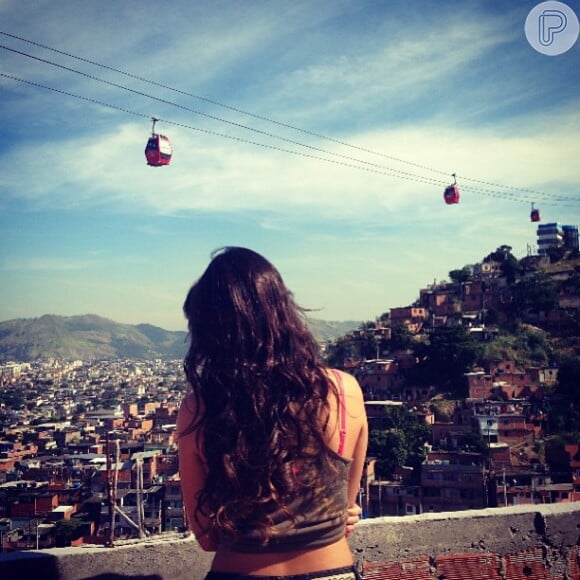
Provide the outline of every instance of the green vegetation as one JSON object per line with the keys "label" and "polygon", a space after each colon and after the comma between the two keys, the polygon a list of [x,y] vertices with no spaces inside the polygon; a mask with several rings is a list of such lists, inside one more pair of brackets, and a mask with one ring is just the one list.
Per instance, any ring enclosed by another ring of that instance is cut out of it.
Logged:
{"label": "green vegetation", "polygon": [[384,417],[374,420],[369,434],[369,455],[377,457],[376,471],[379,477],[391,478],[398,467],[408,466],[418,469],[426,454],[425,444],[430,440],[430,428],[415,414],[403,407],[396,407],[391,409],[385,409]]}
{"label": "green vegetation", "polygon": [[88,522],[71,519],[72,520],[60,520],[55,525],[55,541],[56,547],[67,547],[71,545],[71,542],[77,539],[83,535],[89,532],[90,526]]}
{"label": "green vegetation", "polygon": [[512,247],[508,245],[502,245],[483,259],[484,262],[494,261],[499,263],[502,277],[506,278],[507,282],[510,284],[514,283],[517,277],[522,271],[522,267],[519,261],[511,254]]}
{"label": "green vegetation", "polygon": [[521,366],[544,366],[549,363],[553,355],[553,350],[547,333],[536,327],[518,325],[513,333],[501,331],[496,339],[484,343],[481,355],[482,360],[510,360]]}
{"label": "green vegetation", "polygon": [[514,305],[515,312],[520,316],[525,313],[530,311],[534,312],[549,311],[555,308],[558,304],[557,285],[546,274],[538,273],[533,276],[525,278],[515,283],[513,287]]}
{"label": "green vegetation", "polygon": [[439,327],[429,336],[429,340],[424,343],[416,343],[414,351],[419,362],[411,375],[410,380],[419,385],[436,385],[441,392],[449,392],[452,396],[467,397],[466,384],[464,374],[470,370],[481,358],[482,346],[463,326]]}
{"label": "green vegetation", "polygon": [[39,318],[14,320],[0,323],[0,361],[16,361],[25,362],[43,358],[58,358],[64,360],[81,360],[115,358],[182,358],[185,352],[186,332],[171,332],[146,325],[136,326],[116,323],[110,320],[93,315],[65,317],[46,315]]}
{"label": "green vegetation", "polygon": [[416,342],[413,337],[413,336],[406,326],[402,325],[397,325],[391,329],[391,340],[389,346],[391,350],[398,350],[403,351],[411,349],[415,346]]}
{"label": "green vegetation", "polygon": [[455,283],[460,283],[468,281],[472,276],[471,268],[465,265],[462,269],[458,269],[450,271],[449,274],[450,279]]}
{"label": "green vegetation", "polygon": [[[87,315],[67,317],[46,315],[39,318],[29,319],[22,319],[0,322],[0,363],[9,361],[28,362],[39,359],[56,358],[63,360],[138,359],[183,359],[187,346],[187,336],[185,331],[169,331],[147,324],[134,325],[122,324],[94,315]],[[309,319],[308,323],[314,335],[320,340],[332,340],[357,326],[358,322],[331,322]]]}
{"label": "green vegetation", "polygon": [[551,433],[558,433],[570,443],[580,442],[580,356],[576,355],[565,359],[560,365],[558,375],[558,382],[554,394],[550,400],[548,408],[549,428]]}

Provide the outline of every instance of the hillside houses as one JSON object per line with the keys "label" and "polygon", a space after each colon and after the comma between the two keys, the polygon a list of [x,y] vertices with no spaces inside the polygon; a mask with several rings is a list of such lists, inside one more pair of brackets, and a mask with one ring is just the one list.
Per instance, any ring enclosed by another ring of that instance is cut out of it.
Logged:
{"label": "hillside houses", "polygon": [[[550,307],[542,310],[530,300],[518,305],[518,315],[538,333],[549,330],[564,333],[577,332],[576,325],[580,276],[575,267],[564,263],[551,267],[547,255],[524,260],[521,268],[508,271],[501,260],[492,259],[458,272],[452,282],[436,283],[420,291],[419,299],[411,306],[391,308],[387,322],[377,321],[375,329],[368,325],[365,332],[375,335],[381,357],[361,359],[354,363],[351,355],[349,370],[358,378],[365,397],[370,417],[379,420],[393,402],[403,404],[430,423],[432,435],[420,470],[399,471],[391,480],[383,481],[373,475],[367,481],[368,510],[371,515],[394,515],[520,504],[577,501],[579,488],[578,449],[561,451],[567,458],[554,474],[542,450],[548,419],[546,404],[558,383],[558,369],[551,360],[547,365],[528,365],[506,358],[491,359],[465,373],[461,389],[467,398],[447,407],[446,414],[440,413],[438,389],[424,380],[415,382],[412,370],[419,363],[413,345],[428,341],[431,334],[442,328],[463,326],[472,337],[484,342],[497,338],[499,325],[513,316],[515,301],[521,297],[514,289],[519,280],[536,280],[539,268],[543,268],[540,278],[556,291],[554,300],[541,297]],[[380,338],[393,336],[395,327],[402,327],[413,342],[404,350],[392,350],[390,344]],[[380,336],[377,329],[385,326],[389,329]],[[360,335],[357,344],[364,344]],[[435,409],[435,418],[429,411]]]}
{"label": "hillside houses", "polygon": [[564,331],[572,329],[570,317],[570,311],[580,306],[580,276],[572,261],[570,266],[565,261],[551,267],[546,256],[529,256],[521,261],[518,274],[512,282],[508,281],[508,277],[502,274],[502,262],[491,260],[472,266],[470,276],[459,281],[435,283],[421,290],[416,304],[405,310],[419,312],[424,309],[421,326],[417,325],[417,320],[405,319],[398,314],[406,309],[399,308],[393,309],[396,318],[390,320],[405,325],[411,334],[419,334],[423,328],[429,329],[452,324],[463,324],[467,326],[487,325],[506,321],[512,313],[511,306],[516,298],[515,291],[517,282],[540,275],[553,282],[557,288],[557,299],[554,307],[537,309],[530,307],[524,312],[523,320],[550,331]]}
{"label": "hillside houses", "polygon": [[475,399],[489,399],[495,397],[502,399],[517,399],[526,398],[536,400],[543,400],[547,390],[553,389],[557,381],[558,369],[553,367],[535,367],[521,368],[512,361],[488,361],[486,370],[482,369],[466,373],[469,397]]}

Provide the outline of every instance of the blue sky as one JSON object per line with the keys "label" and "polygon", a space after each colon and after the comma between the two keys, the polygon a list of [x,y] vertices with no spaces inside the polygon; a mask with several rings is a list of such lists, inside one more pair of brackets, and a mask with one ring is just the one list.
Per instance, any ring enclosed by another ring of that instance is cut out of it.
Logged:
{"label": "blue sky", "polygon": [[[238,244],[260,251],[277,266],[301,306],[318,310],[312,316],[329,320],[371,320],[393,307],[413,303],[421,288],[448,277],[449,271],[478,261],[504,243],[520,258],[536,245],[535,225],[528,220],[531,202],[541,209],[542,221],[580,225],[580,40],[566,53],[551,57],[536,52],[526,40],[523,23],[536,2],[455,1],[285,0],[137,2],[66,0],[60,2],[0,0],[0,99],[0,277],[0,320],[51,314],[68,315],[93,313],[131,324],[147,322],[169,329],[185,329],[181,306],[189,285],[202,273],[214,248]],[[161,119],[157,129],[171,137],[175,155],[169,168],[147,168],[143,151],[154,115]],[[441,193],[455,171],[461,188],[461,204],[446,206]],[[580,1],[566,2],[579,15]]]}

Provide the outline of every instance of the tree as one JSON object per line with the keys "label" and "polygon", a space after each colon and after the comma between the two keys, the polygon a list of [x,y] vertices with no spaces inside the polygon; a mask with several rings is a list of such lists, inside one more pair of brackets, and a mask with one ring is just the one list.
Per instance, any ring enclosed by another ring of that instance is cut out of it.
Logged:
{"label": "tree", "polygon": [[77,539],[81,536],[88,526],[87,522],[72,519],[70,520],[60,520],[55,523],[55,543],[56,547],[66,547],[71,545],[71,542]]}
{"label": "tree", "polygon": [[449,276],[453,283],[461,283],[466,282],[471,279],[472,275],[471,268],[465,265],[462,269],[457,269],[449,271]]}
{"label": "tree", "polygon": [[568,359],[561,364],[558,371],[558,383],[556,389],[556,394],[563,398],[569,404],[580,408],[580,357],[575,356]]}
{"label": "tree", "polygon": [[516,311],[522,314],[529,311],[533,311],[537,312],[544,311],[549,311],[558,306],[558,296],[555,283],[542,273],[535,276],[521,280],[514,287],[514,300]]}
{"label": "tree", "polygon": [[403,466],[408,455],[407,448],[407,440],[404,432],[398,429],[393,429],[389,430],[373,430],[370,435],[369,442],[369,449],[373,455],[377,456],[376,470],[377,474],[381,477],[391,478],[397,468]]}
{"label": "tree", "polygon": [[406,465],[418,469],[425,456],[425,444],[431,437],[430,428],[419,418],[404,407],[385,408],[384,416],[376,420],[369,437],[369,455],[377,456],[377,472],[380,476],[392,477],[397,468]]}
{"label": "tree", "polygon": [[373,330],[366,330],[362,335],[359,340],[359,351],[361,358],[366,359],[373,359],[378,358],[380,354],[380,350],[378,341]]}
{"label": "tree", "polygon": [[500,269],[503,277],[505,277],[508,283],[513,284],[517,277],[521,273],[522,267],[517,259],[511,254],[512,247],[504,244],[500,246],[493,252],[484,258],[484,261],[488,261],[492,260],[500,263]]}
{"label": "tree", "polygon": [[387,311],[383,313],[382,313],[379,318],[379,322],[384,323],[386,323],[390,321],[390,313],[391,312]]}
{"label": "tree", "polygon": [[550,259],[550,263],[556,263],[562,260],[566,253],[567,249],[564,245],[560,246],[553,246],[548,248],[547,253]]}
{"label": "tree", "polygon": [[580,356],[573,356],[563,361],[560,365],[558,373],[558,381],[552,397],[551,397],[547,407],[549,428],[552,433],[556,433],[574,439],[580,439]]}
{"label": "tree", "polygon": [[417,344],[415,351],[420,361],[411,378],[419,384],[430,385],[436,385],[456,396],[466,396],[466,386],[465,375],[481,357],[482,345],[462,326],[438,328],[430,335],[429,344]]}
{"label": "tree", "polygon": [[463,448],[467,451],[479,453],[484,457],[487,458],[490,456],[490,447],[480,433],[468,432],[463,435],[462,440],[462,444]]}
{"label": "tree", "polygon": [[400,324],[395,326],[391,330],[391,335],[390,346],[392,351],[399,350],[407,350],[413,348],[415,342],[411,333],[405,325]]}
{"label": "tree", "polygon": [[506,279],[509,284],[513,284],[522,270],[522,268],[518,260],[510,253],[502,263],[500,267],[502,274]]}
{"label": "tree", "polygon": [[354,357],[356,352],[352,339],[347,337],[342,337],[329,344],[324,358],[327,365],[331,367],[340,368],[344,368],[344,361]]}

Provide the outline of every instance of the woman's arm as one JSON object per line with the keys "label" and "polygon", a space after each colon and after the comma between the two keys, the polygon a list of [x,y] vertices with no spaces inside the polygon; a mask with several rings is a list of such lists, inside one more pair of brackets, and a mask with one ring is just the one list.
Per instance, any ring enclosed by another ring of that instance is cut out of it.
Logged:
{"label": "woman's arm", "polygon": [[348,505],[346,527],[346,537],[350,536],[359,520],[362,511],[358,503],[361,479],[365,465],[368,442],[368,426],[362,390],[356,379],[348,373],[341,373],[345,392],[346,416],[346,428],[347,438],[345,448],[345,455],[352,457],[352,462],[350,467],[348,485]]}
{"label": "woman's arm", "polygon": [[361,393],[361,400],[360,405],[362,408],[362,414],[353,455],[353,460],[350,469],[348,491],[349,506],[356,505],[359,495],[361,480],[365,464],[368,442],[368,425]]}
{"label": "woman's arm", "polygon": [[348,489],[348,494],[349,506],[356,505],[360,489],[360,482],[365,464],[368,442],[368,426],[362,390],[356,379],[351,375],[343,373],[343,378],[345,387],[347,414],[347,437],[350,441],[346,444],[352,451],[352,463],[350,469]]}
{"label": "woman's arm", "polygon": [[348,538],[353,532],[355,527],[359,522],[362,509],[357,502],[359,497],[361,478],[365,464],[368,436],[368,428],[365,415],[365,418],[360,430],[349,474],[348,491],[348,505],[346,525],[346,537]]}
{"label": "woman's arm", "polygon": [[360,520],[360,516],[362,512],[362,508],[358,505],[355,504],[347,509],[346,532],[347,539],[353,532],[355,527]]}
{"label": "woman's arm", "polygon": [[179,469],[185,514],[188,527],[192,531],[203,550],[208,551],[215,551],[217,547],[217,542],[211,531],[211,521],[197,512],[199,494],[204,485],[207,471],[199,447],[199,433],[195,431],[183,434],[191,424],[196,415],[196,405],[194,395],[189,395],[183,401],[180,407],[177,422],[179,460]]}

